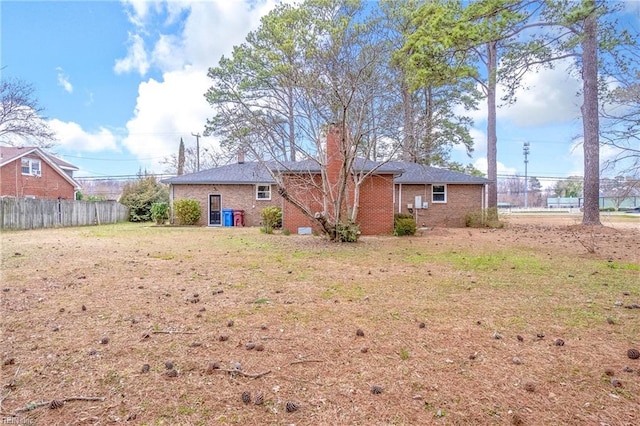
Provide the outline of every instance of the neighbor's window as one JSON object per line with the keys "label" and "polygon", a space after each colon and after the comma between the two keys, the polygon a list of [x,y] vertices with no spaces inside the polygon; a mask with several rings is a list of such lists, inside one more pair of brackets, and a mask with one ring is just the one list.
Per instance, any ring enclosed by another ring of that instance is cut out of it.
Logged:
{"label": "neighbor's window", "polygon": [[34,175],[41,176],[41,163],[39,159],[22,158],[21,162],[22,174],[25,175]]}
{"label": "neighbor's window", "polygon": [[446,185],[432,185],[432,202],[435,203],[446,203],[447,199],[446,194]]}
{"label": "neighbor's window", "polygon": [[257,190],[256,195],[256,199],[261,200],[270,200],[271,198],[271,185],[257,185],[256,188]]}

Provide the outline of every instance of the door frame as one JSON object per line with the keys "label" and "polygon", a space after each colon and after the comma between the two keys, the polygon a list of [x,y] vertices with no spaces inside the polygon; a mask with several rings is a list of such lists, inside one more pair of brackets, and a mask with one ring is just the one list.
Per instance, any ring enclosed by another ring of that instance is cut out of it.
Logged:
{"label": "door frame", "polygon": [[[209,194],[208,197],[208,215],[207,220],[208,226],[222,226],[223,219],[222,216],[222,198],[221,194]],[[212,212],[212,204],[211,202],[213,197],[217,197],[219,201],[219,210],[217,210],[219,213],[219,223],[212,223],[211,216]]]}

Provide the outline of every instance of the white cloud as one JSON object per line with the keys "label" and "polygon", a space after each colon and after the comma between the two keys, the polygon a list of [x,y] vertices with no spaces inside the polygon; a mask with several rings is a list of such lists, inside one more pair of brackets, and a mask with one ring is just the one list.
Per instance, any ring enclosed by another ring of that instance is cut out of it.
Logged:
{"label": "white cloud", "polygon": [[117,138],[112,132],[105,128],[101,127],[98,131],[93,133],[84,131],[80,125],[74,122],[66,122],[56,119],[52,119],[48,123],[51,128],[56,134],[58,141],[56,145],[68,151],[73,150],[94,152],[111,150],[112,151],[118,151]]}
{"label": "white cloud", "polygon": [[[243,42],[247,34],[259,25],[260,18],[277,4],[275,0],[263,1],[253,5],[242,1],[209,1],[157,3],[155,10],[129,0],[126,4],[131,8],[131,21],[136,23],[153,22],[150,16],[155,12],[161,11],[169,15],[164,21],[165,25],[173,22],[181,14],[186,14],[182,32],[163,34],[163,27],[152,31],[145,27],[137,28],[136,49],[130,49],[128,56],[117,62],[122,64],[119,69],[123,72],[132,70],[140,57],[147,67],[155,66],[163,73],[161,79],[150,79],[140,83],[134,115],[126,125],[129,134],[123,141],[124,146],[152,169],[161,170],[158,160],[177,152],[180,137],[184,138],[185,143],[196,143],[191,133],[202,133],[207,118],[211,117],[213,111],[203,96],[212,83],[207,76],[208,67],[216,66],[222,55],[229,54],[234,46]],[[155,41],[146,44],[142,41],[145,34],[157,34]],[[201,147],[211,142],[201,138]],[[145,45],[152,46],[150,52],[144,51]],[[150,158],[157,159],[152,164],[144,160]]]}
{"label": "white cloud", "polygon": [[[123,4],[129,20],[135,27],[129,37],[129,47],[125,57],[117,60],[114,69],[117,74],[135,71],[144,76],[150,67],[156,67],[162,72],[176,71],[188,64],[205,69],[216,64],[221,55],[230,53],[233,46],[241,43],[249,31],[257,27],[261,17],[277,4],[277,0],[265,0],[256,4],[252,2],[223,0],[203,1],[165,1],[125,0]],[[175,34],[175,23],[185,14],[186,16],[181,34]],[[155,18],[159,18],[164,23],[158,26]]]}
{"label": "white cloud", "polygon": [[[520,127],[529,127],[571,122],[580,117],[580,106],[583,100],[577,95],[581,88],[581,84],[577,78],[567,71],[571,65],[570,60],[562,60],[555,64],[554,69],[543,69],[536,72],[530,72],[524,75],[521,81],[521,87],[515,92],[516,102],[511,105],[505,105],[497,109],[497,121],[508,121]],[[487,110],[486,101],[482,101],[478,110],[465,112],[476,121],[487,121]],[[498,100],[505,95],[506,91],[504,86],[498,84],[497,93]]]}
{"label": "white cloud", "polygon": [[162,81],[150,80],[140,84],[139,88],[136,108],[134,117],[129,120],[127,124],[128,135],[123,141],[124,146],[133,154],[142,159],[154,158],[158,160],[177,152],[180,137],[184,137],[186,143],[192,138],[191,133],[201,133],[207,118],[211,115],[211,110],[203,95],[209,86],[210,82],[204,72],[190,68],[179,71],[165,73]]}
{"label": "white cloud", "polygon": [[125,6],[125,10],[127,14],[129,21],[133,24],[138,27],[144,26],[146,20],[149,12],[150,7],[153,2],[148,0],[122,0],[123,5]]}
{"label": "white cloud", "polygon": [[[497,162],[497,175],[514,175],[517,173],[517,169],[515,168],[505,166],[502,162]],[[488,163],[486,157],[482,157],[477,159],[474,163],[474,167],[486,174],[488,170]]]}
{"label": "white cloud", "polygon": [[73,86],[69,80],[68,76],[64,74],[64,70],[60,67],[56,68],[57,73],[57,77],[58,85],[62,87],[67,93],[72,93],[73,91]]}
{"label": "white cloud", "polygon": [[143,38],[137,34],[129,34],[129,46],[127,52],[127,56],[124,58],[116,60],[114,71],[118,74],[130,72],[135,70],[142,76],[144,76],[148,70],[150,66],[146,50],[145,49],[145,43]]}
{"label": "white cloud", "polygon": [[182,68],[185,62],[184,52],[181,39],[173,35],[162,35],[155,45],[151,57],[155,65],[164,70],[171,71]]}
{"label": "white cloud", "polygon": [[523,86],[530,88],[520,90],[516,93],[517,101],[514,105],[502,107],[498,113],[499,117],[507,119],[519,126],[538,126],[572,121],[580,116],[580,106],[582,99],[576,95],[580,89],[580,83],[566,71],[570,64],[566,62],[557,65],[553,70],[542,70],[537,73],[527,73],[523,79]]}

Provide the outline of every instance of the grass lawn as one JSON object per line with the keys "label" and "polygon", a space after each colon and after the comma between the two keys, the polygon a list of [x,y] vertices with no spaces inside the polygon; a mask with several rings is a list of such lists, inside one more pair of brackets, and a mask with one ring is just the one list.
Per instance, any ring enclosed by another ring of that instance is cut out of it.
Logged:
{"label": "grass lawn", "polygon": [[49,425],[77,424],[198,425],[226,424],[249,425],[422,425],[427,424],[640,425],[640,360],[628,358],[628,350],[640,347],[640,221],[587,230],[576,226],[517,218],[501,230],[432,228],[414,237],[363,237],[358,244],[333,244],[315,236],[264,235],[256,228],[190,228],[124,224],[77,228],[8,232],[2,234],[1,335],[2,368],[0,396],[4,421]]}

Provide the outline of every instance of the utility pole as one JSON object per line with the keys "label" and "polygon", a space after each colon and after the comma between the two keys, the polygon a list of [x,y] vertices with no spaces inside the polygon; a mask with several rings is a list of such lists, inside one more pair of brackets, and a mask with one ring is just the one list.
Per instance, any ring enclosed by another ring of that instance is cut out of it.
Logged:
{"label": "utility pole", "polygon": [[528,179],[527,172],[528,160],[528,156],[530,152],[530,146],[529,142],[524,142],[523,149],[524,158],[525,172],[524,198],[524,208],[527,209],[528,203]]}
{"label": "utility pole", "polygon": [[192,131],[192,136],[196,137],[197,143],[196,153],[197,155],[197,169],[198,173],[200,171],[200,167],[199,144],[199,138],[202,136],[198,133],[194,134]]}

